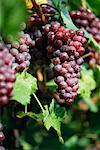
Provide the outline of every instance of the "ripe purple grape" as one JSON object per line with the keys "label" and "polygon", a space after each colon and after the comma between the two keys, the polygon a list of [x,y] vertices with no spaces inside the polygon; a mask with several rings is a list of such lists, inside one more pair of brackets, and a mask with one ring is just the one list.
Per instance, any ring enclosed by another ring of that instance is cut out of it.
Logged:
{"label": "ripe purple grape", "polygon": [[0,65],[1,63],[0,68],[0,105],[7,104],[9,99],[11,98],[13,89],[13,84],[15,81],[16,80],[15,73],[14,69],[12,69],[13,61],[13,56],[9,53],[9,49],[5,48],[4,44],[0,43],[0,63],[1,61]]}
{"label": "ripe purple grape", "polygon": [[[93,12],[89,9],[81,7],[82,8],[78,8],[80,9],[74,12],[71,12],[71,16],[73,20],[76,25],[77,26],[81,28],[84,27],[87,31],[88,32],[89,32],[96,41],[96,42],[100,44],[100,18],[97,18]],[[96,64],[100,64],[100,62],[97,60],[100,60],[100,58],[98,59],[96,59],[94,55],[95,51],[90,44],[87,48],[86,54],[87,52],[91,52],[92,56],[91,54],[91,57],[87,57],[86,61],[87,61],[90,67],[92,67]],[[81,47],[76,51],[81,55],[83,55],[84,51],[83,47]],[[83,35],[82,31],[79,32],[78,30],[77,34],[78,36],[73,39],[76,40],[80,35],[83,36]],[[84,38],[83,37],[81,41],[83,43],[81,44],[85,44],[86,43],[86,39]]]}
{"label": "ripe purple grape", "polygon": [[[71,16],[73,20],[76,24],[77,26],[81,27],[85,27],[86,29],[93,37],[98,43],[100,42],[100,38],[96,38],[98,36],[99,37],[99,28],[98,28],[100,25],[100,19],[96,17],[90,9],[80,8],[80,9],[75,12],[73,12],[72,11]],[[82,11],[80,10],[82,9]],[[79,12],[79,16],[78,14]],[[78,17],[75,17],[76,16]]]}
{"label": "ripe purple grape", "polygon": [[64,81],[64,77],[63,76],[59,76],[56,78],[56,82],[59,83],[62,81]]}
{"label": "ripe purple grape", "polygon": [[[26,33],[22,32],[21,31],[20,36],[17,42],[15,42],[11,43],[11,45],[10,52],[13,57],[13,61],[16,65],[15,71],[16,70],[17,72],[21,72],[27,67],[29,66],[24,64],[26,63],[23,62],[27,61],[29,62],[31,58],[31,57],[29,53],[29,49],[30,47],[34,47],[35,45],[35,41],[31,39],[30,35]],[[37,35],[38,33],[40,37],[40,35],[38,32]]]}
{"label": "ripe purple grape", "polygon": [[[55,81],[58,87],[58,89],[59,97],[62,99],[57,102],[61,103],[65,103],[69,105],[72,103],[77,94],[78,88],[78,79],[80,76],[80,66],[83,62],[83,59],[79,56],[83,54],[85,50],[84,50],[83,46],[86,41],[87,40],[83,37],[84,35],[84,34],[82,30],[75,31],[68,29],[66,29],[58,24],[56,25],[57,22],[53,22],[49,27],[47,36],[48,40],[49,40],[48,45],[53,47],[52,51],[51,51],[53,58],[54,69]],[[54,38],[53,40],[49,39],[51,37],[49,37],[51,33],[53,34]],[[45,26],[44,31],[47,31],[47,26]]]}

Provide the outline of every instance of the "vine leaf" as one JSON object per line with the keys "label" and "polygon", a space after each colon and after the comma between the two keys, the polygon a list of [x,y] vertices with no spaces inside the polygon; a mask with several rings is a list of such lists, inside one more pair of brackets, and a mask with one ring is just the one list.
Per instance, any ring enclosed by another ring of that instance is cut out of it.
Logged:
{"label": "vine leaf", "polygon": [[35,78],[31,75],[29,73],[23,72],[24,73],[19,74],[21,73],[17,73],[16,76],[16,81],[14,85],[14,96],[11,98],[13,99],[22,104],[22,105],[26,105],[30,103],[31,98],[31,94],[36,92],[37,88],[37,82],[36,78]]}
{"label": "vine leaf", "polygon": [[76,143],[78,143],[79,140],[77,135],[73,135],[68,139],[67,140],[64,144],[64,146],[71,149],[71,148],[75,147]]}
{"label": "vine leaf", "polygon": [[61,135],[61,123],[63,120],[65,115],[65,111],[60,108],[62,107],[58,108],[61,110],[57,112],[55,109],[54,104],[54,98],[51,103],[49,109],[47,105],[45,107],[45,111],[43,112],[44,120],[43,118],[44,125],[48,131],[52,126],[55,130],[56,130],[59,138],[59,141],[62,143],[64,143],[63,139]]}
{"label": "vine leaf", "polygon": [[90,42],[89,42],[94,49],[96,50],[100,50],[100,44],[99,44],[94,40],[96,39],[92,39],[94,38],[83,28],[82,30],[84,31],[86,39],[87,38],[88,38]]}
{"label": "vine leaf", "polygon": [[[94,77],[97,85],[99,87],[100,86],[100,65],[97,65],[97,63],[93,69],[94,73]],[[98,87],[98,91],[99,89]]]}
{"label": "vine leaf", "polygon": [[21,119],[25,117],[26,116],[27,116],[33,119],[38,120],[42,120],[42,117],[43,119],[41,112],[40,114],[36,114],[32,112],[29,112],[25,113],[21,111],[22,112],[18,112],[17,117]]}
{"label": "vine leaf", "polygon": [[52,2],[56,9],[60,12],[61,8],[61,0],[52,0]]}
{"label": "vine leaf", "polygon": [[46,83],[46,85],[47,87],[52,90],[56,90],[57,86],[53,79],[49,81]]}
{"label": "vine leaf", "polygon": [[26,8],[25,1],[19,0],[13,0],[9,2],[9,0],[0,0],[0,31],[4,36],[5,34],[5,37],[9,36],[15,38],[17,35],[18,37],[18,33],[20,30],[20,25],[26,20],[27,12]]}
{"label": "vine leaf", "polygon": [[79,88],[78,92],[85,102],[86,103],[87,103],[91,111],[96,112],[98,111],[98,109],[95,104],[91,101],[91,94],[92,90],[94,90],[96,86],[96,83],[93,76],[93,71],[91,69],[87,70],[86,69],[85,67],[82,67],[81,74],[81,79],[79,81]]}
{"label": "vine leaf", "polygon": [[61,10],[61,16],[66,27],[67,27],[74,30],[78,30],[78,29],[73,23],[68,11],[66,7],[63,7]]}

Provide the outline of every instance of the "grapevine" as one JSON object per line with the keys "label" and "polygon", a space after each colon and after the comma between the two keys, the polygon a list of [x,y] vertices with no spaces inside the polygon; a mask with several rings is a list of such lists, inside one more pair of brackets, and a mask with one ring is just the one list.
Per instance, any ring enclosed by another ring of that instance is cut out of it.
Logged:
{"label": "grapevine", "polygon": [[8,0],[1,0],[0,3],[0,75],[0,150],[100,150],[100,94],[100,21],[99,0],[94,1],[92,0],[73,0],[69,1],[63,0],[14,0],[9,2]]}

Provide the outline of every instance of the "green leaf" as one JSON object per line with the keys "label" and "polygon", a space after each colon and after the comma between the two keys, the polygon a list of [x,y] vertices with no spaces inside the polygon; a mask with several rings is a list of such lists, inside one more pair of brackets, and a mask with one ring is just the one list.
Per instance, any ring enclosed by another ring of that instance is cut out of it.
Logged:
{"label": "green leaf", "polygon": [[85,32],[85,37],[89,39],[89,44],[91,44],[91,45],[94,49],[95,50],[100,50],[100,44],[99,44],[94,40],[96,39],[93,39],[91,35],[83,28],[84,34]]}
{"label": "green leaf", "polygon": [[61,0],[52,0],[52,2],[55,8],[60,12],[61,8]]}
{"label": "green leaf", "polygon": [[82,97],[87,98],[87,99],[90,98],[91,91],[94,89],[95,89],[96,85],[93,75],[93,71],[91,69],[87,70],[86,69],[85,67],[82,67],[81,74],[81,80],[80,78],[79,83],[80,87],[78,92],[80,93]]}
{"label": "green leaf", "polygon": [[81,74],[81,80],[80,78],[79,83],[80,87],[78,92],[80,93],[82,97],[89,98],[90,98],[91,90],[95,89],[96,85],[96,84],[93,78],[93,71],[91,69],[87,70],[86,71],[85,67],[82,67]]}
{"label": "green leaf", "polygon": [[84,101],[89,107],[92,112],[97,112],[98,110],[97,106],[89,99],[84,98]]}
{"label": "green leaf", "polygon": [[85,67],[82,67],[81,74],[81,79],[79,81],[79,88],[78,92],[83,98],[83,99],[88,105],[91,110],[91,111],[95,112],[98,111],[98,110],[95,104],[90,100],[91,96],[91,95],[92,90],[94,90],[96,86],[96,83],[93,76],[93,71],[91,69],[87,70],[86,71]]}
{"label": "green leaf", "polygon": [[95,52],[96,50],[100,50],[100,44],[99,44],[92,38],[91,38],[90,43],[93,48],[94,48]]}
{"label": "green leaf", "polygon": [[99,17],[100,15],[100,0],[95,0],[97,1],[91,0],[87,0],[88,3],[91,7],[94,13],[95,12]]}
{"label": "green leaf", "polygon": [[33,149],[31,144],[30,144],[23,139],[20,138],[19,141],[20,139],[20,143],[23,149],[24,150],[32,150]]}
{"label": "green leaf", "polygon": [[32,112],[28,112],[26,113],[22,112],[18,112],[17,117],[21,119],[26,116],[30,117],[31,118],[36,120],[40,120],[41,119],[42,121],[42,117],[43,119],[41,112],[40,114],[36,114]]}
{"label": "green leaf", "polygon": [[95,65],[94,69],[93,67],[94,71],[94,78],[98,87],[100,86],[100,66],[99,65]]}
{"label": "green leaf", "polygon": [[61,9],[61,16],[66,27],[70,28],[68,29],[78,30],[78,29],[73,23],[68,11],[66,7],[65,7]]}
{"label": "green leaf", "polygon": [[53,81],[55,80],[50,80],[50,81],[46,83],[46,85],[49,89],[54,90],[56,90],[57,86],[55,82]]}
{"label": "green leaf", "polygon": [[0,33],[1,31],[4,36],[5,34],[5,37],[10,36],[12,36],[14,39],[18,34],[18,33],[20,30],[20,25],[26,20],[27,12],[26,8],[25,1],[21,0],[11,0],[9,3],[9,0],[1,0],[0,3]]}
{"label": "green leaf", "polygon": [[60,108],[62,107],[58,108],[62,110],[62,111],[57,112],[55,109],[54,104],[54,98],[51,103],[49,109],[47,105],[45,107],[45,111],[43,113],[44,118],[43,121],[46,128],[48,130],[52,127],[56,130],[60,141],[62,144],[64,142],[62,137],[61,134],[61,123],[63,120],[65,113],[66,112],[62,109]]}
{"label": "green leaf", "polygon": [[76,146],[76,144],[78,141],[79,140],[77,135],[74,135],[70,137],[64,144],[64,146],[68,148],[72,148]]}
{"label": "green leaf", "polygon": [[22,105],[26,105],[30,103],[31,98],[31,94],[36,92],[37,88],[37,82],[36,78],[35,78],[31,75],[28,73],[24,72],[20,74],[18,72],[16,76],[16,81],[14,85],[14,95],[12,99],[13,99],[22,104]]}
{"label": "green leaf", "polygon": [[81,1],[77,0],[72,0],[68,2],[68,3],[71,8],[71,10],[77,10],[80,6],[81,8]]}

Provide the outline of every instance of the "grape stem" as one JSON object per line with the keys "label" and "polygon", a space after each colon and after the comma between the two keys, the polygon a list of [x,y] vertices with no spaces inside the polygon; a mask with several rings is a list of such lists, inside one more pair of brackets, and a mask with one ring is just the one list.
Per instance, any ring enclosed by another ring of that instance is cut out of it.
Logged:
{"label": "grape stem", "polygon": [[43,73],[44,83],[48,82],[47,81],[46,74],[46,66],[44,64],[43,69]]}
{"label": "grape stem", "polygon": [[35,9],[37,13],[41,19],[43,24],[45,25],[46,23],[46,18],[42,11],[40,6],[37,4],[35,0],[31,0],[32,3],[34,8],[35,8]]}
{"label": "grape stem", "polygon": [[84,55],[83,54],[82,58],[87,58],[85,57],[91,56],[91,53],[88,53]]}
{"label": "grape stem", "polygon": [[33,95],[35,98],[40,107],[42,111],[43,113],[44,111],[44,109],[42,105],[37,97],[35,93],[33,93]]}
{"label": "grape stem", "polygon": [[27,113],[27,105],[25,105],[25,113]]}
{"label": "grape stem", "polygon": [[[43,14],[47,17],[50,17],[51,15],[51,17],[55,15],[59,15],[59,13],[51,14],[47,13],[49,14]],[[36,17],[38,15],[36,14],[31,13],[31,16]]]}
{"label": "grape stem", "polygon": [[86,9],[87,7],[86,0],[80,0],[82,5],[82,7]]}
{"label": "grape stem", "polygon": [[40,68],[38,68],[37,72],[37,76],[38,80],[42,82],[43,80],[43,76],[42,72]]}

